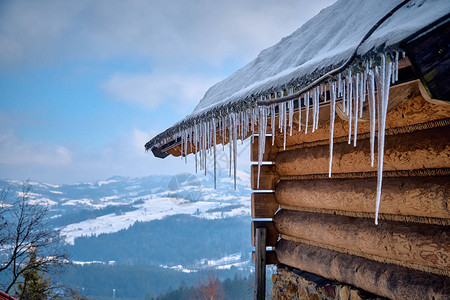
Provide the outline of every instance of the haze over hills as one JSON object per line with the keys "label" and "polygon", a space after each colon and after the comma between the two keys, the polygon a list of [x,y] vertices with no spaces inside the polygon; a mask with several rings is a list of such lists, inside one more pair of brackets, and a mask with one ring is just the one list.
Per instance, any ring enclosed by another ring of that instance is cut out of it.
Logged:
{"label": "haze over hills", "polygon": [[[234,181],[224,172],[218,174],[216,190],[212,177],[185,173],[174,176],[154,176],[131,178],[118,176],[99,181],[58,185],[29,181],[30,190],[27,194],[30,203],[49,206],[51,223],[55,228],[62,227],[68,251],[75,264],[86,266],[95,263],[107,265],[111,264],[144,265],[185,273],[190,273],[205,270],[233,270],[228,275],[232,276],[238,272],[245,274],[251,273],[250,254],[250,178],[248,173],[241,171],[237,172],[236,190],[234,190]],[[9,189],[9,197],[21,197],[23,193],[23,182],[16,180],[0,180],[0,189]]]}
{"label": "haze over hills", "polygon": [[[143,222],[160,219],[171,215],[182,214],[193,215],[200,218],[215,219],[237,216],[245,216],[250,214],[250,197],[249,176],[246,172],[238,171],[235,191],[233,185],[233,180],[222,173],[217,179],[217,189],[214,189],[214,183],[210,176],[197,175],[184,173],[173,176],[152,176],[136,178],[121,177],[117,176],[102,181],[58,185],[29,181],[30,189],[27,195],[30,203],[49,205],[51,209],[51,217],[55,226],[64,226],[63,233],[66,237],[66,243],[73,244],[76,237],[96,235],[103,233],[112,233],[129,227],[137,221]],[[23,182],[15,180],[0,180],[0,189],[10,189],[10,197],[22,196]]]}

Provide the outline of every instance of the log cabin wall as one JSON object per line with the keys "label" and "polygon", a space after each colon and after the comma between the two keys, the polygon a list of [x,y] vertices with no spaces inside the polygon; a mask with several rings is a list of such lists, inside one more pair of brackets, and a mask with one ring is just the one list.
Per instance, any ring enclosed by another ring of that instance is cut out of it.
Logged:
{"label": "log cabin wall", "polygon": [[[386,137],[382,194],[379,218],[379,225],[374,225],[377,171],[370,164],[369,121],[359,120],[357,146],[348,145],[348,123],[338,109],[334,133],[334,150],[331,179],[328,177],[329,155],[329,109],[321,106],[319,130],[306,134],[298,131],[298,116],[291,136],[288,128],[285,149],[283,133],[275,132],[275,142],[272,147],[272,137],[266,137],[266,151],[261,168],[260,182],[257,188],[258,165],[252,165],[252,218],[270,218],[263,223],[253,222],[252,227],[267,226],[267,246],[274,246],[274,251],[268,255],[267,263],[278,264],[278,273],[273,276],[274,287],[272,295],[274,299],[350,299],[371,299],[373,295],[394,299],[450,299],[450,211],[448,203],[450,192],[450,105],[422,97],[418,80],[391,88],[386,127]],[[306,289],[299,281],[299,272],[307,272],[335,283],[334,298],[321,294],[310,285]],[[339,287],[347,286],[348,291],[355,290],[353,297],[339,298]],[[257,161],[258,148],[256,140],[252,147],[252,161]],[[300,289],[309,291],[306,296],[301,296]]]}

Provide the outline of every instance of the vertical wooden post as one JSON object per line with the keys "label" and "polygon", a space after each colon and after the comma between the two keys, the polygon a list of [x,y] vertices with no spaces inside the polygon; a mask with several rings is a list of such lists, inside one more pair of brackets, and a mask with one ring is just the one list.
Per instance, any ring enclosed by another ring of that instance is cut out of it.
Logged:
{"label": "vertical wooden post", "polygon": [[255,237],[255,276],[254,299],[256,300],[265,300],[266,281],[265,283],[266,277],[266,227],[260,227],[254,229],[256,230]]}

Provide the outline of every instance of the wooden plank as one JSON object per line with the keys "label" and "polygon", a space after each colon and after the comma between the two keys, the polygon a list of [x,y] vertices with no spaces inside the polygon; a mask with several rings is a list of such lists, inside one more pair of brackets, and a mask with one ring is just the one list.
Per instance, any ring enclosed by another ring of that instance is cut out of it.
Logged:
{"label": "wooden plank", "polygon": [[393,262],[402,265],[413,265],[419,269],[421,265],[427,267],[421,269],[427,271],[431,268],[442,270],[442,274],[446,272],[450,275],[450,231],[448,226],[399,222],[384,220],[375,225],[373,219],[360,218],[286,210],[281,210],[274,216],[274,223],[278,233],[305,240],[311,241],[356,253],[362,256],[377,256],[376,260]]}
{"label": "wooden plank", "polygon": [[[276,146],[272,146],[272,137],[270,136],[266,136],[265,139],[266,139],[265,144],[265,149],[262,160],[264,162],[273,162],[275,159],[276,154],[278,150]],[[255,136],[254,141],[251,145],[251,151],[250,160],[253,162],[258,162],[259,148],[259,136]]]}
{"label": "wooden plank", "polygon": [[256,242],[255,253],[255,277],[254,300],[265,300],[266,280],[266,227],[257,227],[255,235]]}
{"label": "wooden plank", "polygon": [[[275,250],[266,250],[266,265],[275,265],[279,264],[279,262],[276,256],[276,254]],[[252,263],[255,264],[255,251],[252,251]]]}
{"label": "wooden plank", "polygon": [[280,263],[322,276],[330,280],[346,283],[378,295],[392,299],[450,299],[450,278],[445,276],[441,276],[410,269],[390,264],[386,264],[373,261],[360,257],[308,245],[285,240],[280,240],[276,247],[276,252]]}
{"label": "wooden plank", "polygon": [[[352,212],[360,212],[373,213],[375,209],[376,178],[356,178],[352,179],[329,179],[307,180],[288,180],[279,182],[275,193],[276,201],[281,205],[296,207],[319,209],[342,210]],[[380,213],[409,216],[415,216],[435,218],[450,218],[450,207],[449,203],[450,195],[450,176],[434,176],[430,177],[411,177],[383,178],[383,189],[381,197]]]}
{"label": "wooden plank", "polygon": [[[410,133],[391,136],[386,136],[385,142],[384,171],[409,170],[432,168],[446,168],[450,167],[450,129],[447,127],[439,127]],[[277,154],[276,161],[276,171],[280,176],[293,175],[327,174],[329,170],[329,145],[323,145],[310,148],[282,151]],[[370,156],[370,142],[368,138],[363,140],[359,140],[356,148],[346,142],[335,144],[334,149],[332,171],[338,173],[371,172],[377,169],[371,167]],[[375,158],[375,166],[378,165]]]}
{"label": "wooden plank", "polygon": [[274,214],[278,210],[279,206],[275,198],[275,193],[271,192],[272,193],[252,193],[251,198],[251,218],[273,218]]}
{"label": "wooden plank", "polygon": [[260,175],[259,180],[259,188],[257,184],[258,176],[258,165],[251,165],[251,188],[254,190],[274,190],[278,181],[279,177],[276,173],[275,165],[261,165]]}
{"label": "wooden plank", "polygon": [[276,243],[278,239],[278,233],[275,228],[273,221],[252,221],[251,226],[251,243],[254,248],[256,246],[255,242],[256,228],[260,228],[262,227],[266,228],[266,246],[275,246]]}

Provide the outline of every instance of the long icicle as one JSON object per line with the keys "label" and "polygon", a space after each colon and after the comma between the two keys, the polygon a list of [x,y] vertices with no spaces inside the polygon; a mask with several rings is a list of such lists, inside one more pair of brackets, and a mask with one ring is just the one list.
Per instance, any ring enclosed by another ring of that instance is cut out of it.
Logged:
{"label": "long icicle", "polygon": [[301,113],[302,109],[300,108],[302,108],[301,101],[301,94],[298,99],[298,111],[299,121],[298,130],[301,131]]}
{"label": "long icicle", "polygon": [[306,112],[305,129],[305,134],[307,134],[308,126],[309,110],[309,90],[306,94],[306,95],[304,99],[304,104],[306,108]]}
{"label": "long icicle", "polygon": [[369,70],[368,73],[368,94],[369,108],[370,130],[370,138],[371,160],[371,165],[373,168],[374,164],[374,156],[375,134],[375,123],[376,115],[375,94],[375,88],[374,75],[373,70]]}
{"label": "long icicle", "polygon": [[316,127],[316,121],[317,105],[316,106],[317,98],[317,90],[315,87],[312,91],[313,108],[313,112],[312,117],[313,118],[312,131],[314,134]]}
{"label": "long icicle", "polygon": [[381,59],[381,68],[379,76],[377,76],[377,81],[379,89],[378,90],[379,97],[378,98],[378,160],[377,183],[376,210],[375,215],[375,224],[378,225],[378,216],[381,197],[383,166],[384,150],[385,128],[386,119],[388,102],[389,94],[389,90],[391,78],[392,62],[386,62],[384,55]]}
{"label": "long icicle", "polygon": [[259,140],[258,149],[258,171],[257,184],[257,188],[259,188],[260,178],[260,171],[264,152],[265,148],[265,140],[267,124],[267,111],[265,106],[260,106],[259,109],[260,118],[259,119],[259,137],[258,142]]}
{"label": "long icicle", "polygon": [[271,112],[270,111],[271,117],[271,122],[272,140],[272,147],[274,144],[275,140],[276,120],[276,113],[275,104],[273,104],[270,106]]}
{"label": "long icicle", "polygon": [[290,132],[290,136],[292,136],[293,124],[294,108],[294,104],[293,100],[292,100],[288,102],[289,114],[289,122]]}
{"label": "long icicle", "polygon": [[238,128],[236,117],[237,114],[235,112],[233,115],[232,113],[233,121],[233,157],[234,185],[234,190],[236,190],[237,169],[237,126]]}
{"label": "long icicle", "polygon": [[213,125],[213,146],[214,164],[214,189],[218,188],[217,187],[216,182],[217,182],[216,175],[217,170],[216,163],[216,121],[214,117],[212,121]]}
{"label": "long icicle", "polygon": [[353,83],[351,71],[349,71],[348,79],[347,86],[348,84],[347,93],[348,94],[347,101],[347,114],[349,118],[348,123],[349,121],[349,126],[348,133],[349,131],[348,138],[348,144],[351,144],[352,126],[352,107],[353,87]]}
{"label": "long icicle", "polygon": [[233,139],[232,135],[233,129],[232,131],[233,126],[231,118],[231,113],[228,119],[229,119],[229,124],[228,128],[229,132],[229,177],[231,177],[232,169],[232,143]]}
{"label": "long icicle", "polygon": [[320,106],[319,108],[320,102],[320,89],[318,85],[317,90],[317,96],[316,107],[317,105],[316,110],[316,131],[318,128],[319,122]]}
{"label": "long icicle", "polygon": [[331,177],[332,169],[333,152],[334,138],[334,132],[335,114],[336,98],[336,94],[335,83],[330,84],[331,101],[330,106],[331,104],[330,115],[330,151],[329,172],[329,177]]}
{"label": "long icicle", "polygon": [[286,128],[287,124],[286,120],[287,118],[286,103],[284,103],[286,102],[282,103],[283,113],[282,111],[283,119],[283,131],[284,137],[283,148],[285,151],[286,147]]}
{"label": "long icicle", "polygon": [[355,118],[354,123],[354,147],[356,147],[357,141],[357,135],[358,123],[359,105],[360,98],[359,77],[359,73],[356,74],[355,89],[355,110],[354,114]]}

